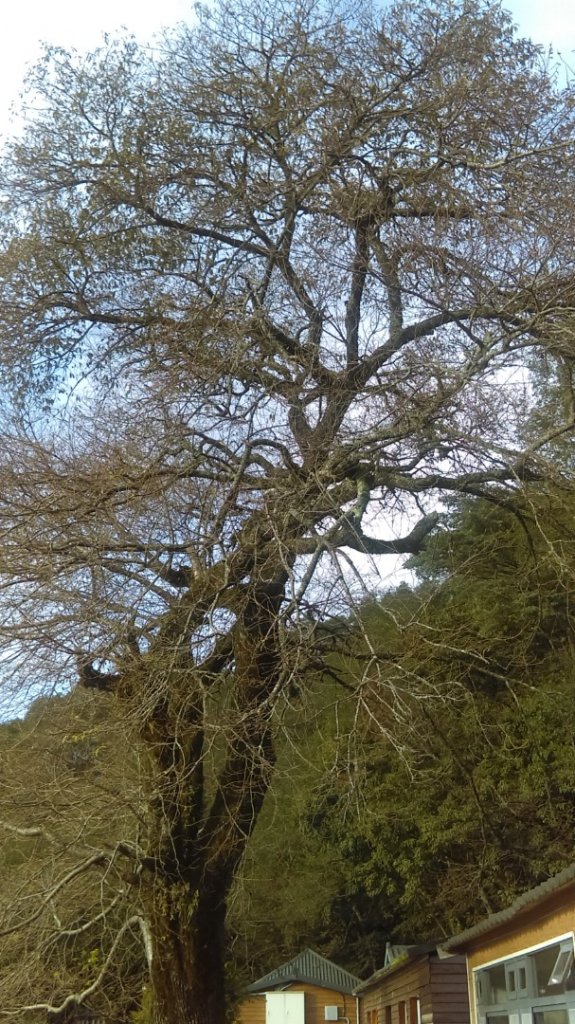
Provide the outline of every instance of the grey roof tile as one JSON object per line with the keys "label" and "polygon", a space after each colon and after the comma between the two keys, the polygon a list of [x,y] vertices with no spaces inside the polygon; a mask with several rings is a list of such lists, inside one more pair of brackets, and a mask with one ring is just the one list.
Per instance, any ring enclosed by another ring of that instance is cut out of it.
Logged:
{"label": "grey roof tile", "polygon": [[536,887],[522,894],[506,908],[489,916],[463,932],[443,942],[442,946],[447,951],[465,949],[467,943],[471,942],[511,921],[530,908],[542,903],[550,896],[557,892],[563,887],[575,881],[575,862],[557,874],[548,879]]}
{"label": "grey roof tile", "polygon": [[306,949],[289,961],[259,979],[248,987],[247,992],[254,993],[272,989],[296,982],[302,982],[317,985],[343,993],[351,994],[359,983],[360,979],[310,949]]}

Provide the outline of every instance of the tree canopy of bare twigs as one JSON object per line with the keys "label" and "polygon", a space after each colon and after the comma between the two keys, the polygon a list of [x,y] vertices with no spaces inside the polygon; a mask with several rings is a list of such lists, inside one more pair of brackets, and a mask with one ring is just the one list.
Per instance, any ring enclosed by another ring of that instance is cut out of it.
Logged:
{"label": "tree canopy of bare twigs", "polygon": [[[146,924],[137,899],[137,869],[134,859],[142,829],[137,800],[138,757],[126,758],[110,699],[77,688],[67,696],[36,700],[23,720],[0,725],[0,860],[2,880],[0,903],[0,1005],[7,1016],[19,1006],[45,1003],[63,1007],[58,1019],[73,1019],[77,1007],[72,994],[86,990],[83,1013],[121,1022],[140,1004],[146,957],[142,947]],[[42,1006],[26,1014],[30,1020],[47,1020]]]}
{"label": "tree canopy of bare twigs", "polygon": [[[233,0],[199,12],[197,25],[179,30],[151,52],[120,40],[85,58],[53,49],[31,76],[28,128],[4,155],[1,171],[0,330],[2,363],[16,411],[5,427],[0,465],[0,632],[5,688],[78,684],[110,695],[145,769],[140,795],[145,831],[132,856],[139,911],[122,923],[108,949],[110,963],[128,931],[141,932],[148,958],[155,1021],[223,1024],[225,1008],[223,969],[227,896],[274,771],[275,734],[308,669],[320,667],[327,634],[316,625],[352,597],[359,577],[379,568],[385,556],[417,552],[439,523],[442,496],[455,491],[510,504],[524,482],[560,472],[547,458],[550,442],[573,429],[574,176],[574,96],[531,43],[515,38],[508,15],[483,0],[402,1],[388,8],[347,2]],[[562,369],[564,400],[538,433],[523,428],[530,410],[529,360],[536,351]],[[55,998],[42,992],[22,1013],[65,1013],[84,1004],[106,980],[107,959],[89,979]],[[40,414],[47,389],[59,396],[49,416]],[[14,907],[14,925],[23,929],[33,920]]]}

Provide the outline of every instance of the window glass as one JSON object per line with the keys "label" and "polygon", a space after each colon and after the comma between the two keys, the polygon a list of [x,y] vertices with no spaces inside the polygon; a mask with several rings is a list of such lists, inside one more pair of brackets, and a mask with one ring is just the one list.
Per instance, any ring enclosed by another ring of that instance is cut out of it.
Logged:
{"label": "window glass", "polygon": [[533,1014],[533,1024],[568,1024],[568,1010],[564,1007],[548,1007],[550,1008],[534,1009]]}
{"label": "window glass", "polygon": [[573,965],[573,955],[572,944],[557,943],[534,952],[531,956],[535,965],[536,981],[536,991],[539,996],[555,995],[565,991],[567,987],[573,987],[569,983]]}
{"label": "window glass", "polygon": [[507,994],[505,968],[504,964],[500,963],[479,972],[477,978],[477,996],[479,1004],[485,1006],[505,1003]]}
{"label": "window glass", "polygon": [[573,950],[570,944],[562,944],[549,980],[549,984],[558,985],[565,985],[568,981],[570,975],[573,969]]}
{"label": "window glass", "polygon": [[569,1011],[575,1016],[575,973],[573,940],[570,938],[555,942],[531,952],[512,957],[475,972],[475,980],[478,1015],[484,1024],[505,1024],[531,1021],[531,1024],[569,1024]]}

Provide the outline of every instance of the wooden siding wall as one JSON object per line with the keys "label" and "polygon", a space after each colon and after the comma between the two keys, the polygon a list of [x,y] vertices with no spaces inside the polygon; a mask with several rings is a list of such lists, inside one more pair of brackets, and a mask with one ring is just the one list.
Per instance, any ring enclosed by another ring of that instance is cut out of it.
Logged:
{"label": "wooden siding wall", "polygon": [[[351,995],[304,983],[295,983],[285,986],[284,991],[305,992],[305,1024],[325,1024],[324,1007],[336,1005],[341,1008],[341,1016],[347,1018],[350,1024],[358,1024],[356,1009],[356,998]],[[236,1024],[265,1024],[266,1017],[265,1000],[265,993],[247,997],[239,1005],[236,1012]]]}
{"label": "wooden siding wall", "polygon": [[470,1019],[467,986],[466,960],[464,956],[455,956],[444,959],[428,958],[410,963],[393,971],[360,995],[360,1024],[417,1024],[416,1011],[412,1001],[419,998],[420,1024],[469,1024]]}
{"label": "wooden siding wall", "polygon": [[[470,1012],[467,981],[467,975],[466,956],[459,955],[442,959],[435,959],[431,961],[431,985],[433,1016],[433,1024],[470,1024]],[[426,1023],[422,1018],[422,1024]]]}
{"label": "wooden siding wall", "polygon": [[[431,1024],[431,977],[429,959],[407,963],[405,967],[395,970],[368,989],[360,994],[360,1024],[417,1024],[409,1019],[410,998],[420,998],[421,1024]],[[402,1020],[400,1004],[405,1003],[405,1021]]]}
{"label": "wooden siding wall", "polygon": [[256,994],[247,997],[240,1003],[236,1010],[236,1018],[237,1024],[265,1024],[266,1020],[266,1006],[264,994]]}

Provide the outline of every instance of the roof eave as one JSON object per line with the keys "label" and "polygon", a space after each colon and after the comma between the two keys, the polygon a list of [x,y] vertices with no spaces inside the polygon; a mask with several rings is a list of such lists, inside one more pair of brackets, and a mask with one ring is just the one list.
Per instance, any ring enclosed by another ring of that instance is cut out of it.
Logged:
{"label": "roof eave", "polygon": [[286,977],[265,983],[262,981],[253,983],[247,989],[248,994],[253,994],[269,992],[299,983],[306,984],[344,994],[353,994],[356,989],[350,985],[334,987],[327,982],[314,978],[301,975],[290,977]]}
{"label": "roof eave", "polygon": [[528,915],[530,911],[551,901],[564,889],[575,885],[575,861],[561,872],[520,896],[508,907],[484,919],[468,929],[442,943],[443,948],[448,952],[464,951],[473,942],[485,938],[507,925]]}
{"label": "roof eave", "polygon": [[402,957],[385,967],[378,970],[369,978],[362,982],[354,988],[353,994],[358,994],[373,986],[409,965],[411,965],[423,960],[428,957],[438,954],[438,946],[434,943],[415,947],[410,953],[409,951]]}

